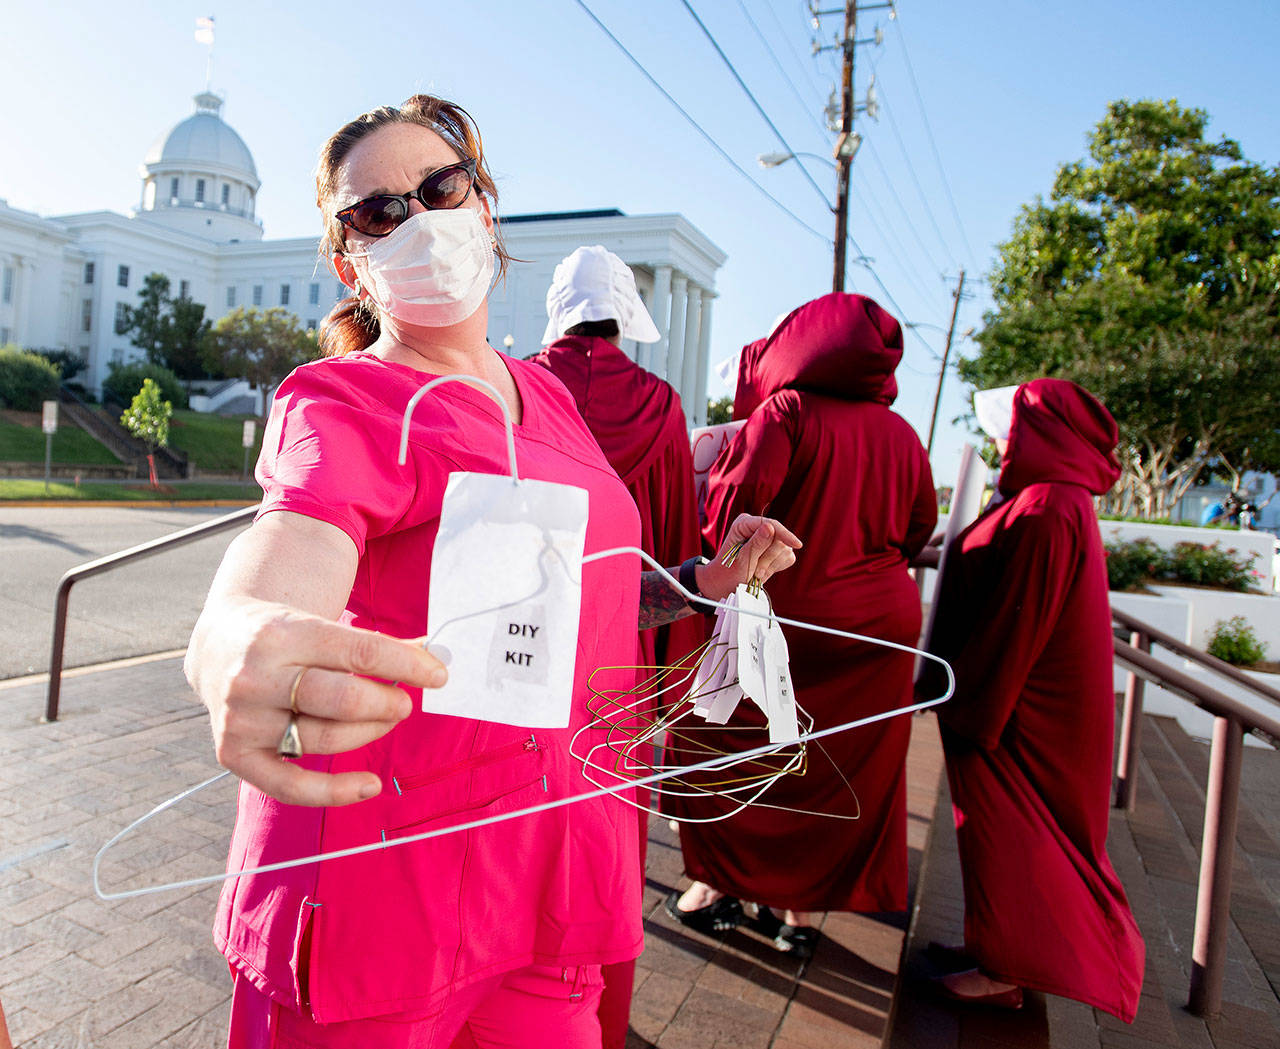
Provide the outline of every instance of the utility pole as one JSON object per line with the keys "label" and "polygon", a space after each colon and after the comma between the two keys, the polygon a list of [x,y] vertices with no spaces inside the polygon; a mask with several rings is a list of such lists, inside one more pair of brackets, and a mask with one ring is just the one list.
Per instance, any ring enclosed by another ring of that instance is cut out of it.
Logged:
{"label": "utility pole", "polygon": [[954,334],[958,311],[958,307],[962,296],[965,279],[965,272],[963,268],[959,271],[957,287],[953,295],[953,308],[947,333],[945,346],[939,373],[926,448],[927,454],[931,454],[940,402],[941,395]]}
{"label": "utility pole", "polygon": [[846,253],[852,153],[843,147],[852,133],[855,106],[853,88],[857,9],[856,0],[846,0],[843,45],[841,111],[841,131],[836,150],[837,182],[835,213],[836,218],[834,256],[833,292],[843,292],[845,285]]}

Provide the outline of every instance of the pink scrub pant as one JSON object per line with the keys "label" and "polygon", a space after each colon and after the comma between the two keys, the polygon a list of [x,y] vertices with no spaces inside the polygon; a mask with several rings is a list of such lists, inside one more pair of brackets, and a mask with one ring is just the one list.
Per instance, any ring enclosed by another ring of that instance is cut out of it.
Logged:
{"label": "pink scrub pant", "polygon": [[228,1049],[473,1049],[600,1049],[601,1029],[597,1014],[602,987],[601,966],[564,967],[531,966],[472,983],[454,992],[435,1012],[406,1012],[330,1024],[318,1023],[268,998],[240,974],[235,972]]}

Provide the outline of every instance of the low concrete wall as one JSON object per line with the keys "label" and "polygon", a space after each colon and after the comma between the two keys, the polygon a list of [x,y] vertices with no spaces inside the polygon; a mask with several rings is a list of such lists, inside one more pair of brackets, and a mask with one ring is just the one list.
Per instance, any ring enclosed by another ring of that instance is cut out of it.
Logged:
{"label": "low concrete wall", "polygon": [[[50,469],[50,477],[61,479],[74,479],[77,475],[83,480],[112,480],[131,479],[139,476],[137,470],[129,464],[111,465],[96,464],[92,465],[80,465],[60,463],[53,463]],[[0,461],[0,477],[34,479],[41,480],[45,477],[43,464],[21,461]]]}

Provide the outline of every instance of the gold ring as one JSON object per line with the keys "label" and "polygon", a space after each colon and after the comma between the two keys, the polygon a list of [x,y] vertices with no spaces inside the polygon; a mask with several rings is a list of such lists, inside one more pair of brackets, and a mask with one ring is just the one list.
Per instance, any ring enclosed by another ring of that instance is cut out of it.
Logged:
{"label": "gold ring", "polygon": [[289,701],[289,707],[292,714],[296,716],[299,713],[297,705],[297,695],[302,678],[311,667],[307,666],[300,669],[294,679],[290,690]]}

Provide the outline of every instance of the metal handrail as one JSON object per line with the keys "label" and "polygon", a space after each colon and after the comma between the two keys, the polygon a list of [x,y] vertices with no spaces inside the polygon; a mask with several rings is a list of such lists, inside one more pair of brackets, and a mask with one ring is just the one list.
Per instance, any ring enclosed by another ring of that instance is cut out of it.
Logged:
{"label": "metal handrail", "polygon": [[[1118,638],[1114,640],[1115,661],[1130,671],[1126,693],[1117,771],[1116,806],[1133,812],[1136,792],[1134,788],[1142,720],[1143,681],[1150,681],[1215,716],[1206,795],[1188,1005],[1191,1013],[1211,1020],[1220,1014],[1230,914],[1231,877],[1236,834],[1244,732],[1251,732],[1275,746],[1280,746],[1280,719],[1256,710],[1151,655],[1153,641],[1218,672],[1218,660],[1162,632],[1135,617],[1112,610],[1115,621],[1131,630],[1132,645]],[[1225,675],[1269,698],[1272,691],[1225,664],[1232,672]]]}
{"label": "metal handrail", "polygon": [[80,580],[103,573],[126,564],[243,524],[255,515],[260,504],[255,504],[232,513],[100,558],[70,569],[60,579],[56,595],[49,682],[44,721],[55,722],[58,716],[67,617],[70,592],[73,585]]}
{"label": "metal handrail", "polygon": [[1280,704],[1280,691],[1255,680],[1233,665],[1202,650],[1197,649],[1173,636],[1163,632],[1128,613],[1112,608],[1113,620],[1132,631],[1139,631],[1147,635],[1151,642],[1156,643],[1228,678],[1234,682],[1271,701]]}

